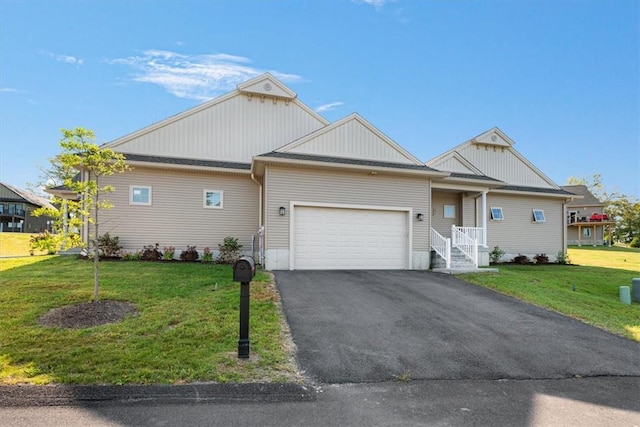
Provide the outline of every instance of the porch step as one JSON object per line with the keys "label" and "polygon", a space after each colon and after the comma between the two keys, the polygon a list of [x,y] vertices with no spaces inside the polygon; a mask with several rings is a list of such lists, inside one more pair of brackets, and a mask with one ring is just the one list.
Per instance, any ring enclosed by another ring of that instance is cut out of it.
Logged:
{"label": "porch step", "polygon": [[[468,258],[456,247],[451,247],[451,265],[450,270],[475,270],[476,268],[472,261]],[[446,261],[440,255],[436,253],[431,265],[432,269],[442,269],[446,268]]]}

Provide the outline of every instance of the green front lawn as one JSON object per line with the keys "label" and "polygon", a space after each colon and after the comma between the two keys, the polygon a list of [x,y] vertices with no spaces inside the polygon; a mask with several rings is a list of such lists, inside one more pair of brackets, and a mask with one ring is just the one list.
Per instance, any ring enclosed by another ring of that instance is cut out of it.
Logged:
{"label": "green front lawn", "polygon": [[[601,246],[594,247],[592,246],[570,246],[568,250],[569,257],[572,263],[583,266],[595,266],[634,271],[640,275],[640,249],[617,245],[611,247]],[[640,277],[638,274],[634,277]]]}
{"label": "green front lawn", "polygon": [[92,263],[70,257],[44,256],[0,260],[0,384],[31,383],[73,383],[148,384],[157,383],[172,384],[197,381],[234,382],[289,381],[297,377],[283,331],[283,322],[278,306],[278,297],[268,273],[259,273],[251,286],[251,316],[250,323],[251,359],[240,361],[237,357],[239,306],[239,284],[231,281],[231,266],[194,263],[118,262],[102,262],[100,299],[133,302],[141,314],[118,323],[77,330],[43,327],[38,324],[38,318],[52,308],[89,301],[92,295]]}
{"label": "green front lawn", "polygon": [[571,247],[569,251],[569,256],[574,265],[498,265],[499,273],[467,274],[459,276],[463,279],[571,317],[640,342],[640,303],[635,302],[630,305],[623,305],[619,299],[619,286],[631,286],[631,278],[640,278],[640,250],[614,246],[610,248]]}
{"label": "green front lawn", "polygon": [[[6,232],[0,232],[0,257],[17,256],[30,256],[30,238],[37,234],[28,233]],[[33,254],[38,255],[46,254],[46,252],[36,250]]]}
{"label": "green front lawn", "polygon": [[[38,318],[52,308],[89,301],[92,295],[93,280],[91,263],[71,257],[40,256],[0,260],[0,384],[33,383],[175,384],[198,381],[233,382],[294,381],[300,379],[291,361],[291,346],[283,329],[284,322],[278,306],[278,296],[267,272],[258,273],[251,289],[251,359],[242,361],[237,359],[239,284],[232,282],[230,266],[195,263],[119,262],[101,262],[101,299],[134,302],[140,313],[119,323],[76,330],[44,327],[38,324]],[[548,308],[640,342],[640,304],[624,305],[619,302],[618,289],[620,285],[630,285],[632,277],[640,277],[640,250],[619,250],[615,248],[571,248],[571,261],[581,260],[582,265],[501,266],[498,274],[467,274],[461,278],[543,307]],[[620,262],[630,269],[608,268]],[[594,250],[605,251],[594,257]]]}

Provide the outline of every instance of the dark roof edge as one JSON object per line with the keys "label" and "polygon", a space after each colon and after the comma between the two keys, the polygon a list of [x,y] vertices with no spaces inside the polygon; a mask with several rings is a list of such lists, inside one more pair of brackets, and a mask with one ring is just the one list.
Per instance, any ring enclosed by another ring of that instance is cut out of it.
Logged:
{"label": "dark roof edge", "polygon": [[135,154],[122,153],[127,161],[132,161],[149,163],[175,165],[186,166],[192,166],[214,168],[218,168],[240,170],[251,170],[251,163],[230,162],[182,158],[159,156],[155,156]]}
{"label": "dark roof edge", "polygon": [[441,173],[441,171],[431,168],[425,165],[419,165],[399,163],[377,161],[338,157],[291,153],[273,151],[255,157],[258,159],[263,158],[280,158],[296,160],[316,161],[321,162],[353,165],[362,166],[382,167],[409,170],[415,170],[429,172]]}
{"label": "dark roof edge", "polygon": [[497,179],[484,175],[467,174],[463,173],[452,172],[450,176],[452,178],[460,178],[476,180],[488,181],[492,181],[498,183],[504,182]]}
{"label": "dark roof edge", "polygon": [[494,190],[500,190],[520,192],[529,192],[545,194],[564,195],[569,197],[574,196],[580,196],[562,189],[545,188],[510,185],[503,186],[494,188]]}

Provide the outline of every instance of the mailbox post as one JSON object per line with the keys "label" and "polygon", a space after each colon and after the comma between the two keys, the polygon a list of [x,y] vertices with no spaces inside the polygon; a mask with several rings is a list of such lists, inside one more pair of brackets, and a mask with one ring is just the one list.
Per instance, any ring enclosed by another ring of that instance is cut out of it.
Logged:
{"label": "mailbox post", "polygon": [[249,330],[249,313],[250,291],[250,283],[255,274],[255,261],[250,257],[242,257],[233,264],[233,280],[241,283],[240,290],[240,322],[238,348],[238,358],[249,358],[250,349]]}

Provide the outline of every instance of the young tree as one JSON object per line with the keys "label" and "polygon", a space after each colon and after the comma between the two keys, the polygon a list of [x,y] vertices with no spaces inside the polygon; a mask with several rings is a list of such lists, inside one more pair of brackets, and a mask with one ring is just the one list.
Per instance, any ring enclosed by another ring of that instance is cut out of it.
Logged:
{"label": "young tree", "polygon": [[[52,167],[49,171],[52,175],[62,181],[65,188],[81,196],[79,200],[68,200],[64,201],[58,197],[54,197],[53,203],[67,203],[71,225],[79,227],[85,224],[89,224],[88,249],[93,252],[94,264],[94,286],[93,301],[98,301],[100,281],[99,268],[99,212],[104,209],[110,209],[113,205],[103,196],[116,189],[111,186],[101,184],[102,177],[124,172],[129,169],[122,154],[116,153],[110,149],[101,148],[94,143],[95,137],[93,131],[78,127],[74,129],[62,129],[63,136],[60,142],[62,152],[50,161]],[[59,231],[63,222],[67,220],[67,212],[60,210],[55,216]],[[43,211],[39,214],[49,214],[54,213]]]}
{"label": "young tree", "polygon": [[567,181],[567,185],[585,185],[594,196],[599,200],[606,205],[613,200],[619,197],[621,195],[614,191],[608,191],[603,183],[601,174],[597,173],[592,176],[590,181],[585,178],[569,177]]}
{"label": "young tree", "polygon": [[616,241],[620,241],[632,244],[632,247],[636,247],[640,241],[640,201],[630,199],[625,196],[622,196],[611,202],[609,206],[609,211],[611,216],[616,219],[616,224],[613,230],[613,234]]}

